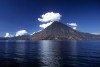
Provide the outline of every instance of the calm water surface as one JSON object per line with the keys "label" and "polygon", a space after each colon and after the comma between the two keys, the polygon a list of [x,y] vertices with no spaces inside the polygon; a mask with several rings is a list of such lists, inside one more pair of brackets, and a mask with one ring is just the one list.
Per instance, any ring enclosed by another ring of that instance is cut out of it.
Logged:
{"label": "calm water surface", "polygon": [[42,41],[0,41],[0,67],[100,67],[100,41],[92,41],[94,40],[90,41],[56,41],[44,40]]}

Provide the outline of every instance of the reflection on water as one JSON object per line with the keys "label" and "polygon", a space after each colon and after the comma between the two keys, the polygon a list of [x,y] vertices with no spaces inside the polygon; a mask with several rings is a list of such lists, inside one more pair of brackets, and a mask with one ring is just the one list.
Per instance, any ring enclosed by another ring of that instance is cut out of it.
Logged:
{"label": "reflection on water", "polygon": [[[76,61],[73,59],[71,58],[77,58],[76,43],[77,41],[68,42],[67,44],[67,41],[65,45],[63,43],[55,41],[51,41],[47,40],[49,41],[40,41],[40,52],[41,56],[40,54],[41,58],[41,61],[46,65],[48,65],[44,67],[54,67],[69,66],[76,66]],[[65,60],[66,57],[66,60],[70,59],[73,61],[69,61],[67,62],[62,60]],[[74,57],[70,56],[72,55],[76,56]],[[67,46],[66,48],[65,46],[66,44]],[[63,54],[65,53],[68,55]],[[74,46],[71,45],[72,43],[73,45]]]}
{"label": "reflection on water", "polygon": [[0,67],[100,67],[100,41],[56,41],[45,40],[41,41],[0,41]]}
{"label": "reflection on water", "polygon": [[[20,43],[19,41],[19,43],[14,45],[16,46],[15,49],[15,53],[17,57],[13,58],[17,60],[15,61],[23,62],[24,61],[24,57],[22,56],[25,56],[25,49],[26,45],[25,47],[25,42]],[[16,41],[16,43],[17,43],[17,42]]]}
{"label": "reflection on water", "polygon": [[51,67],[60,67],[60,63],[59,62],[61,58],[59,55],[60,51],[59,47],[56,45],[54,44],[58,44],[60,43],[56,43],[51,41],[40,41],[40,57],[41,55],[40,59],[41,57],[41,62],[42,62],[46,65],[44,66]]}

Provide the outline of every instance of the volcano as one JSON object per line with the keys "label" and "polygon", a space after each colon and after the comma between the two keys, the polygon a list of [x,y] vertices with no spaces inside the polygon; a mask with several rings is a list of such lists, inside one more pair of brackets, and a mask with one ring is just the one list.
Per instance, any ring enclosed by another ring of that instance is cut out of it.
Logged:
{"label": "volcano", "polygon": [[54,22],[49,26],[43,30],[32,35],[25,35],[16,37],[6,38],[2,37],[4,38],[0,38],[0,40],[100,40],[100,35],[95,35],[88,33],[86,33],[75,30],[68,26],[60,22],[56,21]]}
{"label": "volcano", "polygon": [[68,26],[60,22],[54,21],[56,22],[54,22],[49,26],[43,30],[34,34],[34,35],[29,36],[29,40],[93,40],[91,39],[95,40],[100,39],[100,36],[95,35],[87,33],[80,32],[71,28]]}

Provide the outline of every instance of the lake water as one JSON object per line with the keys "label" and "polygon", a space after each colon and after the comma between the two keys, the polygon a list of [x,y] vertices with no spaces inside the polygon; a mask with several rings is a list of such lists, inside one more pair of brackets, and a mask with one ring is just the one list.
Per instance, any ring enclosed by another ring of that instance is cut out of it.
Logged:
{"label": "lake water", "polygon": [[0,67],[100,67],[100,41],[95,41],[97,40],[93,41],[94,40],[90,41],[73,41],[75,40],[71,41],[53,41],[49,40],[35,41],[22,41],[18,40],[20,41],[0,41]]}

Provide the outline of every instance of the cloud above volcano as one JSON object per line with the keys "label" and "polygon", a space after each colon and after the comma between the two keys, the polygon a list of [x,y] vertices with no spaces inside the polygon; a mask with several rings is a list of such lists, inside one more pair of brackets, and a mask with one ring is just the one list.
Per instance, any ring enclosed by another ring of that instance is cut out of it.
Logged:
{"label": "cloud above volcano", "polygon": [[76,24],[78,23],[67,23],[67,25],[68,25],[75,30],[76,30],[78,25]]}
{"label": "cloud above volcano", "polygon": [[58,13],[50,12],[48,12],[46,13],[40,16],[42,17],[37,19],[39,20],[37,21],[44,22],[50,22],[59,21],[60,20],[62,16]]}
{"label": "cloud above volcano", "polygon": [[39,25],[39,27],[44,28],[44,29],[53,23],[54,22],[50,22],[48,23]]}

